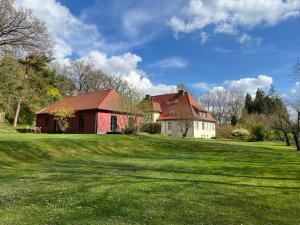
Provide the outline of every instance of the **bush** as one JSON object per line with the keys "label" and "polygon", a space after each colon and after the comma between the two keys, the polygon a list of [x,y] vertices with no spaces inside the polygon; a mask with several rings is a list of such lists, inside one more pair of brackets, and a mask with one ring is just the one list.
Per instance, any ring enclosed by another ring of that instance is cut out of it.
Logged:
{"label": "bush", "polygon": [[237,139],[244,140],[249,138],[250,136],[250,132],[248,130],[244,129],[235,129],[237,130],[233,130],[231,134],[233,134],[231,135]]}
{"label": "bush", "polygon": [[252,126],[251,131],[252,139],[256,141],[263,141],[267,138],[268,134],[268,130],[265,126],[261,124],[257,124],[257,125]]}
{"label": "bush", "polygon": [[220,138],[231,139],[233,138],[232,133],[233,127],[228,125],[217,125],[216,128],[216,138]]}
{"label": "bush", "polygon": [[124,128],[122,131],[122,133],[127,134],[136,134],[138,129],[137,128],[136,126],[131,126]]}
{"label": "bush", "polygon": [[161,124],[159,123],[146,123],[142,125],[141,130],[143,132],[149,133],[152,134],[157,134],[161,133]]}

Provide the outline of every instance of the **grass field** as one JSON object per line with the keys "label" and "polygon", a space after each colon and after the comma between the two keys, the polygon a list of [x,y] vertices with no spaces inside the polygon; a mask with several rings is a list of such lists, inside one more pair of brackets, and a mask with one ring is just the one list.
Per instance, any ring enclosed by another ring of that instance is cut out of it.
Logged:
{"label": "grass field", "polygon": [[0,134],[0,225],[23,224],[99,224],[103,225],[108,224],[152,224],[167,225],[171,224],[236,225],[300,225],[300,154],[293,149],[277,143],[250,143],[214,140],[185,140],[155,136],[63,135]]}

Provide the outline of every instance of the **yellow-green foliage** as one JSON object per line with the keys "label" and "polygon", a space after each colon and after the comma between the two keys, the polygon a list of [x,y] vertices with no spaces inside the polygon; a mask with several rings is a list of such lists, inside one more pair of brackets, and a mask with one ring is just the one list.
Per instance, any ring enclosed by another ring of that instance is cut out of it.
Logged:
{"label": "yellow-green foliage", "polygon": [[59,127],[61,131],[65,133],[70,127],[72,117],[74,117],[74,110],[67,108],[59,108],[54,114],[54,119],[56,120]]}

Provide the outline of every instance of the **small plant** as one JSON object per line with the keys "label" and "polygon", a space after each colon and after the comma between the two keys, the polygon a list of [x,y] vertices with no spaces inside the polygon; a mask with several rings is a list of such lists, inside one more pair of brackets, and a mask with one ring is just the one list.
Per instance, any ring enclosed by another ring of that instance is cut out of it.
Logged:
{"label": "small plant", "polygon": [[54,118],[57,122],[57,124],[60,130],[64,133],[66,133],[70,127],[71,125],[71,121],[74,116],[74,110],[69,109],[65,108],[64,108],[57,110],[54,114]]}
{"label": "small plant", "polygon": [[146,123],[142,125],[141,130],[143,132],[149,133],[152,134],[157,134],[161,133],[161,124],[159,123]]}
{"label": "small plant", "polygon": [[268,130],[265,126],[261,124],[256,124],[258,125],[254,125],[251,129],[251,131],[252,139],[255,141],[263,141],[267,138],[268,134]]}
{"label": "small plant", "polygon": [[236,138],[236,139],[245,140],[249,138],[250,136],[250,132],[248,130],[244,129],[237,129],[232,131],[232,136]]}

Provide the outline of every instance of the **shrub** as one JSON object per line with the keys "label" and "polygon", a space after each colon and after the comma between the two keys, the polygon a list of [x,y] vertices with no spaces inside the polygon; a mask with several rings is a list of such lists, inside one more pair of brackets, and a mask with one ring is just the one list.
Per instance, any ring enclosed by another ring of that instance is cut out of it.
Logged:
{"label": "shrub", "polygon": [[216,138],[220,138],[231,139],[233,138],[232,133],[233,127],[228,125],[217,125],[216,128]]}
{"label": "shrub", "polygon": [[54,118],[57,122],[57,124],[60,130],[64,133],[66,133],[70,127],[71,125],[71,121],[74,116],[75,113],[74,110],[65,108],[61,108],[63,109],[58,109],[54,114]]}
{"label": "shrub", "polygon": [[137,128],[136,126],[129,126],[125,128],[122,130],[122,133],[127,134],[136,134],[138,129]]}
{"label": "shrub", "polygon": [[161,133],[161,124],[159,123],[146,123],[142,125],[141,130],[143,132],[149,133],[152,134],[157,134]]}
{"label": "shrub", "polygon": [[261,124],[257,124],[257,125],[252,126],[251,131],[252,139],[256,141],[263,141],[267,138],[268,134],[268,130],[265,126]]}
{"label": "shrub", "polygon": [[250,136],[250,132],[248,130],[244,129],[237,129],[232,131],[232,136],[238,139],[243,140],[248,139]]}

